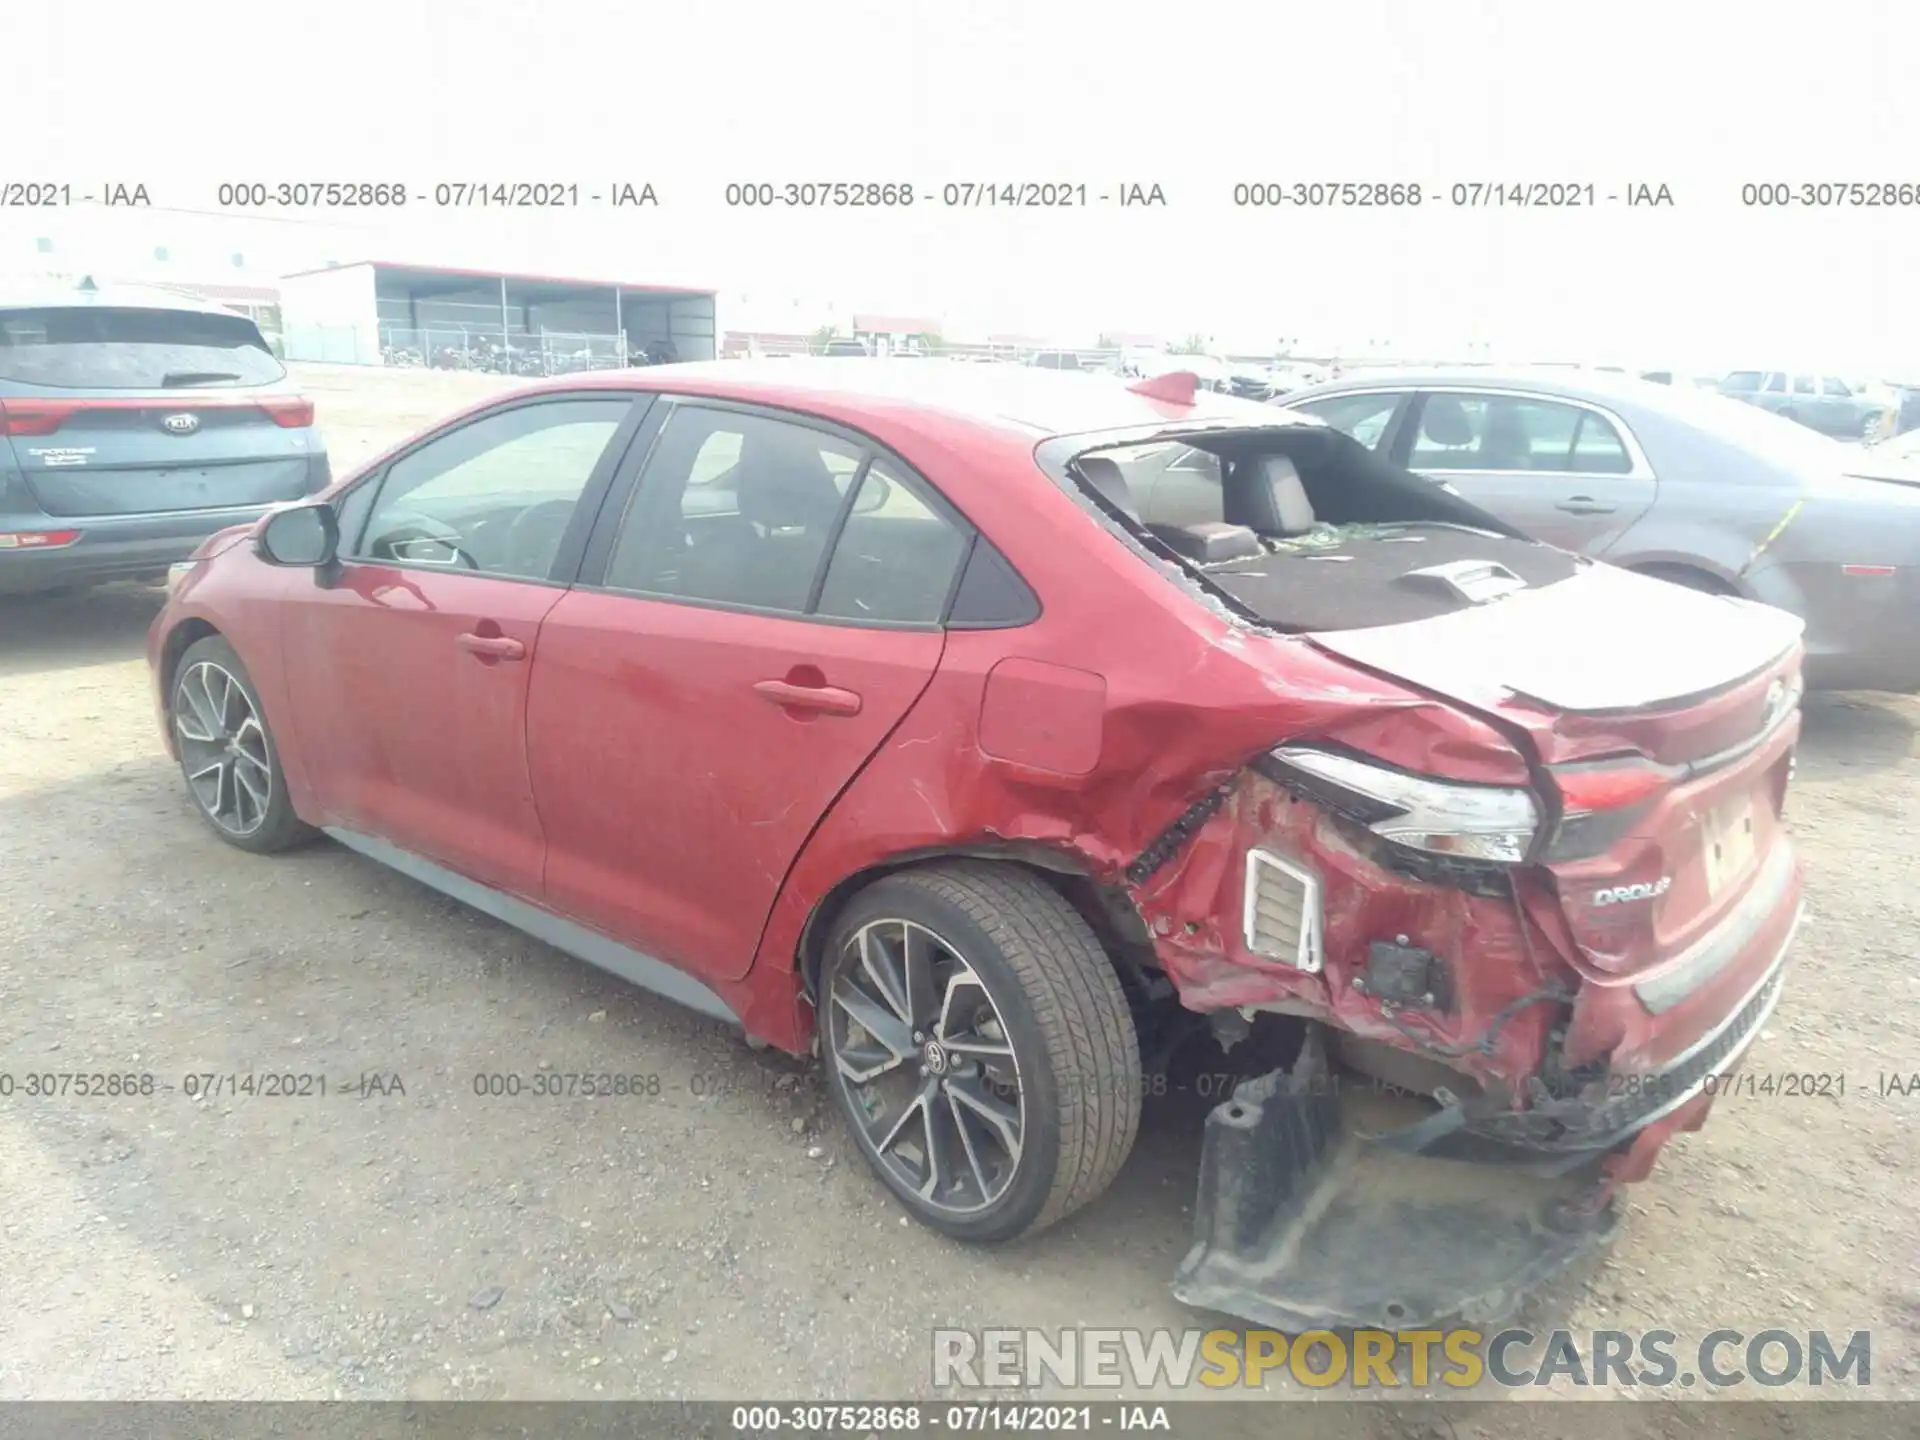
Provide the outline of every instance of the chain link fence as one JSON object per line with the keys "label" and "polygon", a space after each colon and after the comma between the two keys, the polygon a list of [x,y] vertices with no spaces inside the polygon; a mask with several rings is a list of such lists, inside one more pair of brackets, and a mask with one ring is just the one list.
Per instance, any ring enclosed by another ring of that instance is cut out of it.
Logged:
{"label": "chain link fence", "polygon": [[567,332],[541,330],[526,332],[467,326],[415,328],[382,323],[379,330],[379,363],[395,367],[477,371],[532,376],[548,376],[621,368],[651,362],[651,346],[623,333]]}

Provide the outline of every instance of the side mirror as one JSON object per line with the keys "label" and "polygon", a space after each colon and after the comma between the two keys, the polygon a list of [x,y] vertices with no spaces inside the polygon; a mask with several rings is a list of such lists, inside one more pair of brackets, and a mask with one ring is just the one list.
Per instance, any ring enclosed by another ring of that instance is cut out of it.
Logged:
{"label": "side mirror", "polygon": [[271,515],[257,537],[256,552],[270,564],[293,568],[316,568],[330,564],[335,558],[339,536],[338,518],[330,504],[303,505],[279,511]]}

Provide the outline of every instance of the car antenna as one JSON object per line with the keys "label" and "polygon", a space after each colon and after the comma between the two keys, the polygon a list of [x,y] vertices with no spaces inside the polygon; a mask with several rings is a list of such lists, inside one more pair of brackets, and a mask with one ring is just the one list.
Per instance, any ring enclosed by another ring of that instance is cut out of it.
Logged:
{"label": "car antenna", "polygon": [[1190,371],[1172,371],[1137,381],[1126,388],[1132,393],[1171,404],[1193,406],[1198,387],[1198,374]]}

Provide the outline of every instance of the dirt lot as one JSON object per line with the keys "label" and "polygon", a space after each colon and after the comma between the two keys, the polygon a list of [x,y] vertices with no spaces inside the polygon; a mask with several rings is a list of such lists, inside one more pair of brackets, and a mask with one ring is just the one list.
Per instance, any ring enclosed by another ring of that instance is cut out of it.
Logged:
{"label": "dirt lot", "polygon": [[[808,1066],[748,1050],[727,1031],[594,972],[330,844],[269,861],[227,849],[198,821],[158,741],[140,647],[158,592],[123,586],[80,597],[0,607],[0,1072],[295,1072],[327,1075],[328,1099],[0,1099],[0,1398],[898,1396],[927,1390],[930,1326],[1192,1325],[1164,1286],[1186,1243],[1198,1102],[1152,1102],[1134,1159],[1105,1199],[1041,1240],[996,1253],[961,1249],[909,1224],[864,1172]],[[1638,1190],[1627,1235],[1606,1263],[1544,1299],[1536,1319],[1577,1328],[1873,1331],[1874,1391],[1920,1393],[1920,1221],[1913,1203],[1916,1098],[1881,1095],[1881,1076],[1920,1073],[1920,767],[1916,702],[1851,695],[1811,700],[1792,818],[1811,875],[1810,917],[1789,991],[1749,1066],[1756,1074],[1843,1073],[1844,1099],[1735,1095]],[[308,376],[339,469],[503,382],[476,377],[315,369]],[[475,1073],[540,1069],[659,1075],[659,1096],[585,1101],[477,1098]]]}

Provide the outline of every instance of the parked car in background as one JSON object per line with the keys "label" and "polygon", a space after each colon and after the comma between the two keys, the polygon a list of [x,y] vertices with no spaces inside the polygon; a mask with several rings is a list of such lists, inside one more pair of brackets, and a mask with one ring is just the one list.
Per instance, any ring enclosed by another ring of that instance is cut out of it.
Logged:
{"label": "parked car in background", "polygon": [[1639,372],[1639,378],[1652,383],[1672,386],[1677,388],[1718,392],[1722,377],[1695,375],[1684,371],[1671,369],[1654,369]]}
{"label": "parked car in background", "polygon": [[1122,353],[1123,373],[1142,378],[1149,378],[1177,373],[1193,375],[1200,388],[1219,393],[1233,393],[1236,369],[1223,359],[1211,355],[1135,349]]}
{"label": "parked car in background", "polygon": [[0,595],[30,593],[130,578],[158,578],[214,532],[325,488],[331,476],[310,400],[299,394],[251,318],[168,291],[86,286],[0,297]]}
{"label": "parked car in background", "polygon": [[1876,451],[1835,441],[1758,409],[1714,395],[1590,372],[1516,371],[1474,367],[1343,381],[1285,397],[1284,404],[1324,418],[1385,457],[1438,481],[1539,539],[1701,590],[1761,600],[1806,620],[1809,683],[1822,688],[1920,690],[1920,492],[1905,466],[1875,460]]}
{"label": "parked car in background", "polygon": [[822,356],[835,357],[854,357],[871,358],[871,352],[864,342],[856,338],[848,337],[833,337],[824,342],[819,352]]}
{"label": "parked car in background", "polygon": [[1038,351],[1028,359],[1027,364],[1036,368],[1055,370],[1078,371],[1086,368],[1082,358],[1074,351]]}
{"label": "parked car in background", "polygon": [[1332,378],[1329,372],[1320,367],[1291,362],[1278,362],[1268,367],[1265,376],[1271,398],[1323,383]]}
{"label": "parked car in background", "polygon": [[1899,403],[1889,433],[1884,438],[1903,436],[1920,429],[1920,384],[1898,383],[1890,387]]}
{"label": "parked car in background", "polygon": [[1880,387],[1827,374],[1744,370],[1730,373],[1719,385],[1721,394],[1795,421],[1822,434],[1839,439],[1871,439],[1890,431],[1899,403]]}
{"label": "parked car in background", "polygon": [[[965,1242],[1005,1242],[1063,1219],[1103,1192],[1133,1148],[1148,1071],[1191,1044],[1221,1092],[1202,1130],[1197,1239],[1175,1282],[1187,1302],[1293,1330],[1494,1320],[1614,1234],[1632,1184],[1675,1132],[1696,1127],[1779,999],[1803,885],[1781,814],[1799,725],[1799,622],[1637,577],[1531,540],[1308,417],[1198,391],[1191,375],[1122,384],[1024,367],[784,360],[659,367],[547,383],[452,416],[308,502],[207,541],[156,618],[147,643],[164,738],[210,831],[242,851],[277,852],[323,831],[363,855],[797,1056],[819,1056],[825,1090],[875,1177],[913,1218]],[[1216,484],[1138,503],[1125,474],[1134,453],[1171,444],[1210,455]],[[1404,1109],[1347,1116],[1348,1074],[1402,1086]],[[731,508],[688,504],[698,478],[726,474]],[[1689,635],[1685,651],[1633,643],[1636,635]]]}

